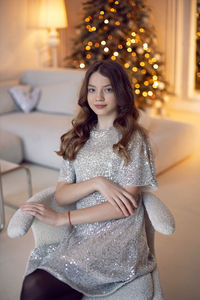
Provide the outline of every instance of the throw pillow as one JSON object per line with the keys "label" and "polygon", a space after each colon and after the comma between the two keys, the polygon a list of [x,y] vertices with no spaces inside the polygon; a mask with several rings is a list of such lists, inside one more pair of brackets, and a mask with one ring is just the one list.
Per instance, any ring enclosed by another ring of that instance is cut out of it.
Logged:
{"label": "throw pillow", "polygon": [[39,100],[40,94],[40,90],[37,88],[33,88],[33,90],[30,86],[24,85],[20,85],[12,87],[8,90],[17,106],[25,113],[29,113],[30,112],[36,107]]}
{"label": "throw pillow", "polygon": [[41,91],[41,95],[39,103],[37,107],[37,111],[39,111],[49,113],[53,113],[66,114],[73,115],[76,113],[78,98],[78,94],[81,82],[77,80],[78,81],[72,80],[74,81],[70,81],[58,84],[44,86],[40,86]]}

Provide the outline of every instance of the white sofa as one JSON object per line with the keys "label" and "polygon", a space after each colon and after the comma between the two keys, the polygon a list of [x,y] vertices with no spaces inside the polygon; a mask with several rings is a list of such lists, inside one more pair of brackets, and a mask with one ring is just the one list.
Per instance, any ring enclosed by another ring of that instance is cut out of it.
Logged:
{"label": "white sofa", "polygon": [[[71,125],[71,121],[76,110],[76,104],[78,93],[85,71],[69,69],[39,69],[37,70],[29,70],[22,74],[19,83],[40,88],[41,92],[40,100],[35,110],[29,113],[24,113],[17,108],[8,92],[8,88],[18,83],[16,81],[4,82],[0,82],[0,127],[1,131],[0,136],[1,140],[0,151],[0,158],[9,160],[18,163],[25,161],[57,169],[60,167],[60,158],[54,151],[59,149],[60,137]],[[155,158],[157,174],[167,169],[191,154],[196,148],[198,144],[198,137],[196,128],[191,125],[184,123],[171,121],[166,119],[156,118],[152,118],[143,113],[141,117],[140,121],[149,131]]]}

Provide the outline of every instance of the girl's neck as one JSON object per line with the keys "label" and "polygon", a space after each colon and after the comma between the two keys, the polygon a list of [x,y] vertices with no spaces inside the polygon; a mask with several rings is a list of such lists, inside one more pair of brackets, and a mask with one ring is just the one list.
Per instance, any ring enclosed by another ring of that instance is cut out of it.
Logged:
{"label": "girl's neck", "polygon": [[96,124],[97,129],[102,130],[100,129],[105,129],[109,128],[113,126],[113,121],[114,123],[115,118],[110,118],[112,117],[107,118],[104,116],[98,116],[98,120],[97,125]]}

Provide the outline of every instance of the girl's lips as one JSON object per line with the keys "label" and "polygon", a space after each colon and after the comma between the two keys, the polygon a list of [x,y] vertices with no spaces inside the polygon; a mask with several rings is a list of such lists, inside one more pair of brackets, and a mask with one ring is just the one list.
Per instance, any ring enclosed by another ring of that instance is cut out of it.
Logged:
{"label": "girl's lips", "polygon": [[107,106],[105,105],[96,105],[94,106],[98,109],[101,109]]}

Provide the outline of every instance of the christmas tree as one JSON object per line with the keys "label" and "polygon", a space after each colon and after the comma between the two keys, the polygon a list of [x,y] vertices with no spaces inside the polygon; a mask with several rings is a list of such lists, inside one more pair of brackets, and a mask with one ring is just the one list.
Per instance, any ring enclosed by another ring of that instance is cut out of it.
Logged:
{"label": "christmas tree", "polygon": [[73,51],[69,60],[68,66],[85,69],[96,60],[106,59],[110,59],[118,62],[126,68],[134,89],[136,102],[139,107],[153,107],[151,106],[161,107],[165,102],[164,97],[166,90],[166,83],[163,77],[161,55],[156,48],[156,39],[155,30],[149,21],[150,10],[143,0],[90,0],[83,3],[84,18],[81,24],[77,28],[77,35],[74,40]]}

